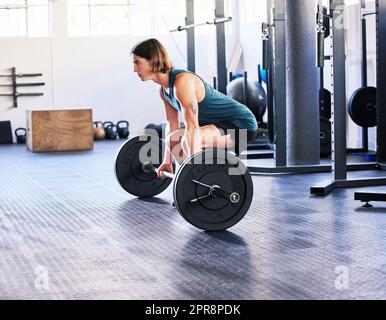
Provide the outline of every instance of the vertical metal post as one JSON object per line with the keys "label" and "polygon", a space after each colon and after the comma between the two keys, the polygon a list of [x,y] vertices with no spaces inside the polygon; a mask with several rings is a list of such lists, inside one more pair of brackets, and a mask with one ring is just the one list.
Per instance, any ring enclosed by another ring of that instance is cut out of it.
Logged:
{"label": "vertical metal post", "polygon": [[249,99],[248,82],[248,73],[246,70],[244,73],[243,91],[243,104],[249,107]]}
{"label": "vertical metal post", "polygon": [[320,80],[319,79],[320,83],[320,88],[321,90],[324,89],[324,67],[321,67],[319,72],[320,72],[319,78]]}
{"label": "vertical metal post", "polygon": [[286,38],[285,15],[285,0],[274,0],[273,5],[273,10],[274,38],[273,52],[274,60],[273,74],[274,80],[274,108],[276,144],[276,167],[283,167],[287,166],[287,117],[286,82]]}
{"label": "vertical metal post", "polygon": [[[216,25],[217,57],[217,71],[218,85],[218,89],[221,93],[226,94],[227,79],[226,56],[225,33],[225,23],[221,23]],[[224,0],[216,0],[215,18],[225,18],[225,11]]]}
{"label": "vertical metal post", "polygon": [[28,39],[29,35],[29,10],[28,1],[26,0],[24,1],[25,9],[25,28],[26,36]]}
{"label": "vertical metal post", "polygon": [[[362,63],[361,67],[362,77],[362,87],[366,87],[367,85],[367,36],[366,34],[367,30],[366,21],[366,17],[362,14],[361,14],[361,18],[362,44]],[[361,13],[366,9],[366,0],[361,0]]]}
{"label": "vertical metal post", "polygon": [[[368,83],[367,74],[367,33],[366,18],[362,13],[361,16],[361,23],[362,45],[362,63],[361,67],[362,81],[362,88],[367,87]],[[362,147],[366,153],[368,150],[369,146],[368,141],[369,143],[368,132],[369,132],[368,128],[362,128]],[[361,0],[361,12],[366,9],[366,0]]]}
{"label": "vertical metal post", "polygon": [[13,96],[14,104],[14,108],[17,108],[18,106],[17,97],[17,93],[16,76],[16,68],[14,67],[11,68],[12,82]]}
{"label": "vertical metal post", "polygon": [[[195,72],[195,28],[191,28],[187,30],[187,67],[189,71],[194,72]],[[186,17],[185,21],[186,25],[190,25],[194,24],[194,0],[186,0]]]}
{"label": "vertical metal post", "polygon": [[385,79],[386,73],[386,0],[377,0],[376,4],[377,8],[377,105],[378,137],[377,142],[378,146],[378,161],[382,163],[386,163],[386,77]]}
{"label": "vertical metal post", "polygon": [[332,96],[332,169],[334,177],[334,180],[347,180],[347,160],[346,121],[346,102],[345,49],[344,11],[344,0],[330,0],[330,7],[332,15],[331,28],[330,36],[332,41],[332,53],[330,58],[332,73],[331,78],[333,91]]}

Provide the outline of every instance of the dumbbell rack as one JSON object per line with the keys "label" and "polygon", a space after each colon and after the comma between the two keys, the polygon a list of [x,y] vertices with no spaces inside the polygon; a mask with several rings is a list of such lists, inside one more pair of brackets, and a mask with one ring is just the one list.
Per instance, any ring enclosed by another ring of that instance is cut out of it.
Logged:
{"label": "dumbbell rack", "polygon": [[43,96],[43,93],[19,93],[17,90],[18,87],[44,86],[46,84],[44,82],[28,83],[19,83],[15,80],[18,78],[29,77],[27,78],[34,77],[39,77],[43,75],[40,73],[16,74],[16,68],[12,66],[11,70],[11,74],[7,75],[0,75],[0,77],[4,77],[11,78],[12,82],[11,84],[0,84],[0,87],[12,87],[12,93],[10,93],[0,94],[0,96],[12,96],[13,98],[13,107],[16,108],[18,107],[18,100],[16,100],[20,97],[33,96]]}

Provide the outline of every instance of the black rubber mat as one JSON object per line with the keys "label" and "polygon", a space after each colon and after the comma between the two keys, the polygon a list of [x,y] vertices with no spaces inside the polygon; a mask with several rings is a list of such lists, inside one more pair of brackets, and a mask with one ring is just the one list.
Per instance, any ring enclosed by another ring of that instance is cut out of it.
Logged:
{"label": "black rubber mat", "polygon": [[[339,190],[327,198],[314,198],[309,195],[309,187],[322,180],[330,179],[328,174],[271,177],[253,176],[255,193],[251,210],[241,222],[229,231],[220,233],[205,233],[187,224],[170,204],[173,190],[168,190],[158,198],[146,201],[135,199],[121,189],[115,180],[113,168],[115,154],[119,146],[118,142],[99,142],[91,152],[42,154],[29,153],[23,146],[0,146],[0,299],[348,299],[386,299],[386,261],[386,208],[366,210],[353,200],[354,190]],[[382,172],[365,172],[354,176],[382,175]]]}

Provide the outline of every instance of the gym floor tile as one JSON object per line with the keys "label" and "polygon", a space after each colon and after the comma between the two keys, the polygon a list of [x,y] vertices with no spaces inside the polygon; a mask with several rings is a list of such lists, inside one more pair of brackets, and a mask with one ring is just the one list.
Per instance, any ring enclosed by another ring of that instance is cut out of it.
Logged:
{"label": "gym floor tile", "polygon": [[[377,208],[365,209],[353,197],[354,189],[341,189],[324,198],[312,197],[309,192],[310,187],[331,178],[331,174],[289,175],[269,176],[253,175],[254,197],[250,211],[240,223],[226,232],[213,233],[203,232],[188,224],[170,204],[172,200],[172,186],[157,198],[142,201],[126,193],[117,183],[113,171],[115,155],[122,142],[101,141],[95,144],[94,151],[83,152],[32,154],[20,145],[0,146],[0,299],[329,299],[386,299],[385,281],[386,277],[386,204],[374,203]],[[383,171],[349,172],[349,177],[356,178],[385,176]],[[248,165],[271,165],[271,160],[253,161]],[[385,192],[385,186],[360,189]]]}

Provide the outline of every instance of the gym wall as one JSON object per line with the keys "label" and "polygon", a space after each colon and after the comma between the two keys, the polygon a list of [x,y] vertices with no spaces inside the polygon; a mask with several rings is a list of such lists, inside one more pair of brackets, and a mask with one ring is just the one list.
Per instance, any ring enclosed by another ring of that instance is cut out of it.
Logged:
{"label": "gym wall", "polygon": [[242,18],[240,20],[239,27],[240,43],[243,49],[243,60],[242,71],[246,70],[252,79],[257,79],[258,76],[257,65],[262,63],[261,23],[266,22],[267,16],[267,12],[266,1],[243,0],[239,5],[239,13]]}
{"label": "gym wall", "polygon": [[[125,119],[130,121],[131,131],[142,130],[149,122],[161,122],[164,118],[163,105],[159,98],[157,86],[152,83],[142,83],[133,72],[133,67],[129,53],[132,46],[148,37],[114,36],[80,37],[67,37],[67,12],[66,1],[52,1],[52,38],[0,38],[0,72],[4,74],[10,72],[9,68],[15,66],[17,73],[43,73],[43,77],[27,79],[32,82],[46,82],[44,87],[19,88],[19,92],[44,92],[44,97],[23,97],[18,99],[19,105],[17,109],[12,107],[13,103],[12,97],[0,97],[0,120],[12,120],[12,128],[25,127],[25,114],[27,109],[93,108],[93,120],[114,121]],[[196,43],[196,58],[197,72],[210,84],[216,70],[216,48],[214,27],[212,32],[200,36]],[[157,38],[167,47],[175,65],[179,68],[186,68],[186,62],[175,43],[176,41],[186,57],[186,32],[173,33],[174,40],[170,35]],[[237,40],[237,32],[232,30],[227,41],[227,52],[232,52],[232,47]],[[10,92],[9,88],[0,88],[2,93]],[[10,80],[3,78],[2,83]],[[20,82],[27,81],[24,77]]]}
{"label": "gym wall", "polygon": [[[140,83],[133,72],[129,54],[130,47],[142,39],[125,36],[113,36],[77,38],[68,38],[67,33],[67,12],[66,1],[52,1],[53,19],[52,38],[0,38],[0,73],[8,73],[10,67],[15,66],[17,71],[25,73],[34,72],[44,73],[38,80],[46,83],[45,87],[27,88],[20,88],[20,92],[44,92],[44,97],[24,97],[19,99],[19,105],[17,109],[12,108],[12,97],[0,97],[0,120],[11,120],[13,128],[25,126],[25,110],[30,109],[48,109],[68,107],[93,107],[95,120],[110,120],[129,119],[132,129],[142,129],[148,122],[160,122],[164,117],[156,86],[150,83]],[[233,21],[229,24],[233,31],[226,38],[228,65],[232,61],[239,44],[242,49],[241,59],[234,64],[236,72],[247,70],[252,78],[257,78],[257,64],[261,63],[261,22],[265,21],[266,13],[265,1],[245,0],[232,2],[232,11]],[[361,53],[359,0],[354,0],[347,3],[346,20],[348,31],[346,35],[347,57],[347,100],[360,85]],[[213,27],[203,27],[213,29],[205,35],[201,34],[196,37],[196,71],[210,84],[216,71],[216,54],[215,33]],[[368,17],[368,85],[375,85],[375,16]],[[169,35],[159,39],[167,46],[177,67],[186,68],[186,63],[174,41]],[[361,141],[361,131],[348,117],[348,145],[352,147],[359,146]],[[185,32],[172,34],[186,56]],[[370,147],[375,148],[375,129],[370,129]],[[328,90],[329,69],[327,60],[325,71],[325,85]],[[368,2],[368,8],[375,7],[375,2]],[[9,88],[0,88],[1,93],[9,92]]]}

